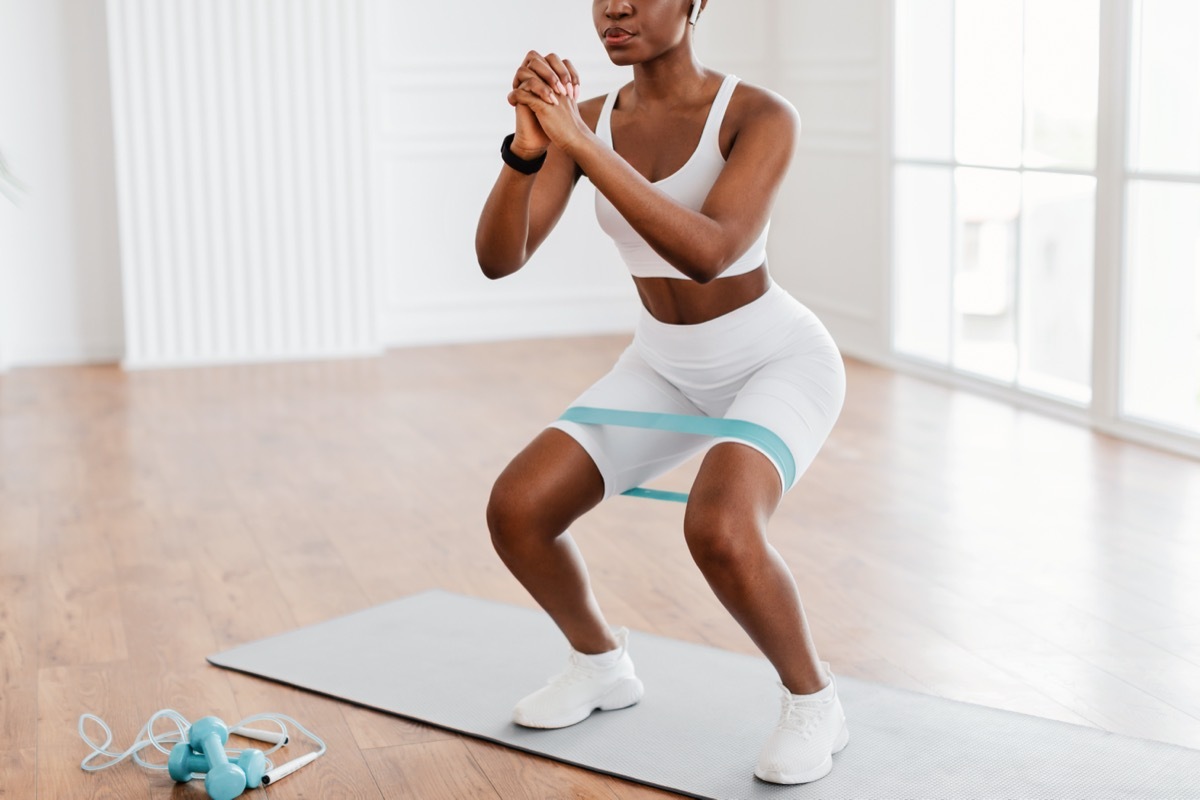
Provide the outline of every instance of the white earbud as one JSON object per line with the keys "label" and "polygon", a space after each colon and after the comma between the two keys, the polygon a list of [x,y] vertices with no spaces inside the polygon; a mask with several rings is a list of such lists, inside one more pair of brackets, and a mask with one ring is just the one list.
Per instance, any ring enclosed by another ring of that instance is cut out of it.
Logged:
{"label": "white earbud", "polygon": [[265,786],[276,782],[314,761],[323,753],[315,752],[290,761],[278,766],[263,774],[262,783]]}
{"label": "white earbud", "polygon": [[694,25],[696,24],[702,5],[702,0],[694,0],[692,10],[689,19],[689,24]]}

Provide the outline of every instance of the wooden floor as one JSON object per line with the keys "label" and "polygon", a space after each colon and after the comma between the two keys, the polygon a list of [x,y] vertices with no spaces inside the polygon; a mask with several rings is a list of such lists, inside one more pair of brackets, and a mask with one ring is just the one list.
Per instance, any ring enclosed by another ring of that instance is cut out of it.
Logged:
{"label": "wooden floor", "polygon": [[[199,785],[173,791],[170,779],[127,763],[101,774],[83,774],[76,719],[86,710],[107,719],[123,748],[153,711],[170,706],[192,719],[211,713],[230,721],[258,711],[288,712],[329,740],[328,756],[270,789],[273,798],[652,798],[672,795],[207,666],[203,658],[217,650],[434,587],[536,607],[491,549],[483,515],[491,482],[511,456],[616,358],[624,336],[399,350],[377,360],[128,373],[113,367],[18,369],[0,379],[0,798],[203,797]],[[775,517],[770,536],[796,575],[820,653],[837,674],[1200,749],[1200,464],[1108,438],[996,402],[851,362],[847,407],[827,447]],[[711,593],[687,554],[679,505],[615,497],[573,527],[609,623],[752,654],[756,649]],[[686,491],[695,462],[655,484]]]}

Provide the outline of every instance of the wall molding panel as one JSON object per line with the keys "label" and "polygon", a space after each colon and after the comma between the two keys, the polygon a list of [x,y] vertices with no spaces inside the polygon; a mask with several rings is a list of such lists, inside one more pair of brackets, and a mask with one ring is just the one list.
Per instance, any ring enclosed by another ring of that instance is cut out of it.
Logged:
{"label": "wall molding panel", "polygon": [[871,356],[887,341],[887,308],[878,286],[887,279],[886,248],[888,225],[885,216],[872,212],[888,178],[883,157],[889,145],[882,97],[889,79],[887,0],[848,0],[834,4],[818,0],[774,0],[775,87],[798,108],[802,126],[797,156],[776,206],[776,216],[793,221],[772,231],[772,270],[786,287],[818,313],[846,355]]}
{"label": "wall molding panel", "polygon": [[823,132],[807,132],[802,134],[798,150],[805,153],[822,154],[832,154],[840,156],[860,156],[864,158],[874,159],[880,146],[873,138],[861,138],[855,142],[854,136],[862,136],[857,132],[852,133],[842,132]]}
{"label": "wall molding panel", "polygon": [[372,353],[379,351],[369,230],[369,170],[365,146],[366,106],[363,60],[364,0],[107,0],[125,310],[126,368],[240,362]]}
{"label": "wall molding panel", "polygon": [[784,61],[782,77],[785,82],[797,83],[841,85],[850,84],[865,84],[874,89],[878,80],[878,61],[874,59],[867,60],[843,61],[828,59],[809,59],[801,62],[790,58]]}

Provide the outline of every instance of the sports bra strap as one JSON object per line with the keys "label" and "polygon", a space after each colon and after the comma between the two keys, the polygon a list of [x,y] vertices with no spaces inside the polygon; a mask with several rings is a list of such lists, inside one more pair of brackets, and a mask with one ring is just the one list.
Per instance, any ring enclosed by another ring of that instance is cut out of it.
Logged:
{"label": "sports bra strap", "polygon": [[615,106],[619,92],[619,88],[609,93],[602,108],[597,124],[596,131],[597,136],[603,141],[612,146],[611,126],[610,120],[612,111]]}
{"label": "sports bra strap", "polygon": [[739,79],[733,75],[727,75],[723,81],[709,111],[701,137],[699,147],[705,146],[711,141],[713,147],[718,147],[717,139],[726,112],[734,90]]}

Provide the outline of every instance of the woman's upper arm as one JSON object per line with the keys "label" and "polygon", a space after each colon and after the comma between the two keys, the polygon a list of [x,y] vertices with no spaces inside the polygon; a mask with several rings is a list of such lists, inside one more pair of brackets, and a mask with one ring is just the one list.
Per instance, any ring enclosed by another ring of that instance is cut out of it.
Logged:
{"label": "woman's upper arm", "polygon": [[740,111],[736,135],[725,165],[701,209],[701,213],[719,223],[725,231],[729,249],[726,262],[732,263],[754,243],[769,220],[773,203],[793,158],[800,131],[800,119],[794,107],[786,100],[767,90],[745,87],[753,91]]}
{"label": "woman's upper arm", "polygon": [[[582,174],[574,160],[552,143],[547,152],[546,162],[538,174],[530,199],[529,231],[527,241],[527,253],[531,256],[553,229],[564,212],[575,184]],[[593,131],[604,101],[603,96],[578,103],[580,115]]]}

